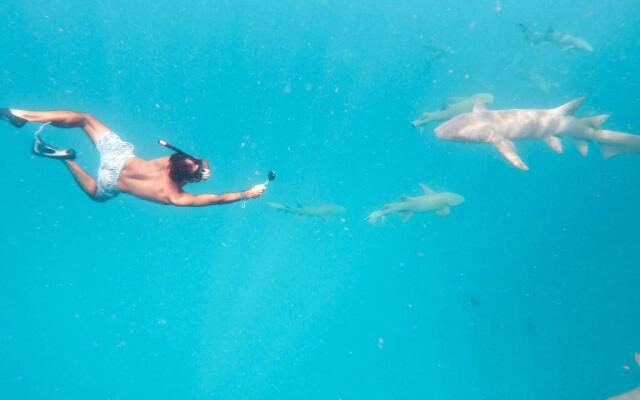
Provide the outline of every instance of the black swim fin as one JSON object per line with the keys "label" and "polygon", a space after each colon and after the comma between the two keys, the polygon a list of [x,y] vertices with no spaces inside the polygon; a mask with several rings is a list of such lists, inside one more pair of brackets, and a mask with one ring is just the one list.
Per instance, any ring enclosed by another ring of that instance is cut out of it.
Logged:
{"label": "black swim fin", "polygon": [[37,156],[65,160],[76,159],[76,154],[75,150],[71,149],[58,149],[43,142],[38,135],[36,135],[33,144],[32,149],[32,153]]}
{"label": "black swim fin", "polygon": [[27,120],[20,117],[16,116],[7,108],[0,108],[0,119],[4,119],[11,123],[14,126],[18,128],[22,127],[24,125],[28,122]]}

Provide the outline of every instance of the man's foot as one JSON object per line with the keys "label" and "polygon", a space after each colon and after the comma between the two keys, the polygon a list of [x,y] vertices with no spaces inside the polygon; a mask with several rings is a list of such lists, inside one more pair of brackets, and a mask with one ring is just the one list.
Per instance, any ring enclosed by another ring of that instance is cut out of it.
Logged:
{"label": "man's foot", "polygon": [[28,122],[27,120],[14,115],[9,108],[0,108],[0,119],[4,119],[8,121],[13,125],[18,128],[22,127],[22,126]]}
{"label": "man's foot", "polygon": [[73,149],[58,149],[43,142],[38,135],[36,135],[33,144],[32,149],[32,153],[37,156],[65,160],[76,159],[76,154]]}

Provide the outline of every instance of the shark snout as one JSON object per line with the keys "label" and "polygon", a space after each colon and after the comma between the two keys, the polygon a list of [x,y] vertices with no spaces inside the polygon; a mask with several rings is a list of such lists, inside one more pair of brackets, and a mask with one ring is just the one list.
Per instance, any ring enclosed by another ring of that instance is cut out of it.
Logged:
{"label": "shark snout", "polygon": [[457,194],[453,194],[449,200],[450,207],[451,206],[456,206],[464,202],[464,200],[465,200],[463,196]]}

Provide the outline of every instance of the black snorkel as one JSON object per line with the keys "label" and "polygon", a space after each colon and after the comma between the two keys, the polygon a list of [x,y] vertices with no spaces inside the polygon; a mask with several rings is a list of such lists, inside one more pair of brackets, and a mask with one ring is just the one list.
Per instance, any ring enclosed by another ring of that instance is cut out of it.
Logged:
{"label": "black snorkel", "polygon": [[204,174],[210,172],[209,168],[204,168],[202,159],[193,156],[174,146],[166,141],[161,139],[157,142],[162,146],[165,147],[179,154],[181,154],[194,161],[198,166],[198,168],[194,175],[197,180],[202,180]]}

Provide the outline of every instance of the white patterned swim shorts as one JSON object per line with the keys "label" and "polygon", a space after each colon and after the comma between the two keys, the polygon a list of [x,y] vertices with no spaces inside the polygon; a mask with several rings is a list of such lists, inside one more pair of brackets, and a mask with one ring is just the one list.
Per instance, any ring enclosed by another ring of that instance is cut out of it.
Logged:
{"label": "white patterned swim shorts", "polygon": [[107,132],[98,139],[96,146],[100,154],[100,164],[97,176],[97,191],[96,196],[98,200],[105,201],[117,196],[120,193],[118,189],[118,179],[126,161],[135,156],[134,153],[134,146],[131,144],[122,140],[119,136],[112,132]]}

